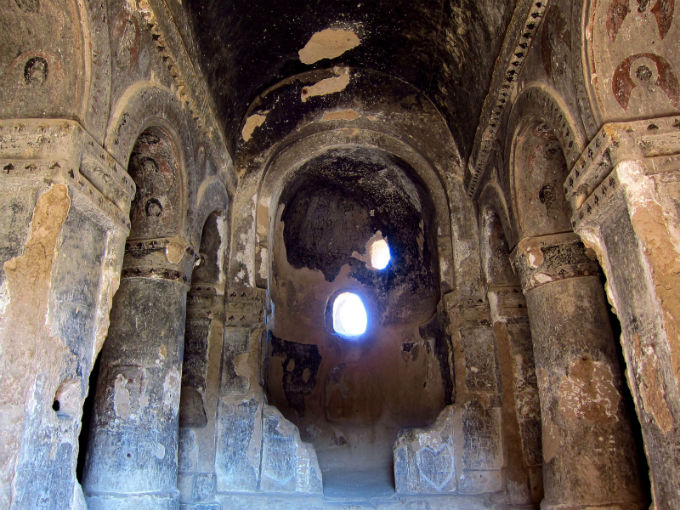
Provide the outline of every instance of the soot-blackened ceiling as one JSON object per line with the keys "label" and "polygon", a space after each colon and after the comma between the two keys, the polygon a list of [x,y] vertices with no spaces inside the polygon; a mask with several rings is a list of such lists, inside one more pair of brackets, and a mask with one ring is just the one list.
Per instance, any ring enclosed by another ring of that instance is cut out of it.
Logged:
{"label": "soot-blackened ceiling", "polygon": [[[385,293],[397,287],[408,288],[415,301],[430,301],[438,288],[434,216],[434,208],[421,184],[407,177],[413,173],[404,162],[379,151],[355,148],[331,150],[303,165],[297,173],[297,177],[284,191],[280,199],[283,205],[284,239],[288,261],[293,267],[320,270],[328,282],[334,280],[343,265],[349,265],[351,278]],[[393,259],[384,271],[374,271],[354,255],[365,255],[367,242],[378,232],[388,240]]]}
{"label": "soot-blackened ceiling", "polygon": [[[426,94],[444,114],[463,156],[469,151],[494,64],[514,3],[510,0],[348,0],[320,1],[252,0],[248,2],[229,0],[186,0],[185,5],[192,21],[200,55],[200,63],[211,87],[232,151],[238,146],[242,120],[248,107],[259,94],[283,79],[313,69],[342,65],[376,70],[406,81]],[[299,54],[314,35],[327,29],[345,30],[358,39],[347,46],[354,46],[335,58],[324,58],[315,62]]]}

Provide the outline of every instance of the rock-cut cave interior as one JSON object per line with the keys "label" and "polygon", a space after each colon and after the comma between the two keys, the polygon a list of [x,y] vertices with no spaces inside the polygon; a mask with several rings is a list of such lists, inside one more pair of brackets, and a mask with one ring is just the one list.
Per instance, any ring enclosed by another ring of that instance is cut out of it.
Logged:
{"label": "rock-cut cave interior", "polygon": [[0,508],[89,510],[394,509],[680,509],[680,22],[675,0],[106,0],[0,0],[0,390]]}

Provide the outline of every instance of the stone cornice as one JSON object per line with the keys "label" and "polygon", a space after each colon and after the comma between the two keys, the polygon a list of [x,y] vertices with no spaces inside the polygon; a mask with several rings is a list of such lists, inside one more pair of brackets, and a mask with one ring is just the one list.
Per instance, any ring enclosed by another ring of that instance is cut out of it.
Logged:
{"label": "stone cornice", "polygon": [[134,183],[127,173],[103,147],[76,121],[65,119],[11,119],[0,121],[0,152],[4,156],[0,161],[0,175],[9,179],[40,178],[53,182],[63,182],[79,192],[98,209],[116,223],[129,230],[130,226],[129,217],[130,204],[135,190]]}
{"label": "stone cornice", "polygon": [[532,43],[537,33],[548,5],[548,0],[519,0],[506,33],[500,53],[495,65],[488,93],[484,101],[465,178],[465,185],[468,195],[472,197],[476,194],[482,176],[486,168],[506,109],[511,103],[512,88],[520,73]]}
{"label": "stone cornice", "polygon": [[164,0],[138,0],[139,11],[147,25],[158,50],[172,77],[176,87],[175,92],[180,102],[188,107],[199,130],[212,147],[212,151],[229,194],[233,196],[237,181],[231,158],[228,152],[224,133],[216,115],[212,99],[201,73],[194,65],[171,12]]}
{"label": "stone cornice", "polygon": [[617,165],[625,161],[640,161],[648,174],[652,174],[675,171],[680,168],[680,119],[676,116],[605,124],[591,141],[574,165],[563,185],[573,212],[572,225],[577,226],[590,221],[608,208],[606,206],[618,187],[619,183],[614,171]]}

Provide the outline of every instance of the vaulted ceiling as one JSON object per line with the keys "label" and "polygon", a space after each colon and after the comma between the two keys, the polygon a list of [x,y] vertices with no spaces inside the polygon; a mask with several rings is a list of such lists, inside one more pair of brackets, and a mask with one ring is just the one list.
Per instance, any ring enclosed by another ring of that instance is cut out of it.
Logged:
{"label": "vaulted ceiling", "polygon": [[[512,0],[254,0],[185,0],[185,5],[192,23],[201,67],[208,80],[231,150],[239,146],[243,119],[250,104],[263,92],[282,80],[307,71],[341,65],[377,71],[408,83],[429,97],[445,118],[463,157],[469,153],[482,104],[486,94],[494,64],[514,5]],[[317,60],[308,44],[316,33],[347,36],[341,41],[333,41],[340,54]]]}

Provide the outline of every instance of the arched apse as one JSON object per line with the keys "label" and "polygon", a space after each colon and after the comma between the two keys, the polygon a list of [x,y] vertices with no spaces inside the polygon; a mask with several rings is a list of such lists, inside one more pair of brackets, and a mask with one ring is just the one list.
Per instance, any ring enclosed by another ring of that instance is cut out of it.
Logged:
{"label": "arched apse", "polygon": [[[443,284],[439,264],[441,235],[448,230],[448,211],[444,216],[444,226],[427,184],[405,160],[377,147],[340,144],[320,149],[301,160],[277,160],[261,189],[280,190],[268,199],[261,196],[257,214],[266,214],[267,231],[258,217],[258,232],[267,240],[269,313],[265,369],[267,399],[300,428],[301,436],[315,445],[325,480],[332,480],[333,473],[361,465],[390,472],[393,440],[401,427],[428,425],[454,396],[450,362],[450,343],[439,312]],[[350,340],[334,332],[330,315],[335,296],[350,290],[362,298],[368,314],[367,332]],[[369,262],[369,245],[378,238],[386,240],[393,255],[386,269],[372,268]],[[266,180],[279,172],[279,188]]]}
{"label": "arched apse", "polygon": [[[597,263],[571,229],[571,213],[563,188],[564,181],[578,153],[580,135],[555,101],[543,91],[535,88],[523,94],[513,108],[506,147],[509,186],[518,241],[512,253],[513,266],[520,280],[526,301],[535,361],[541,413],[544,487],[545,496],[541,506],[549,507],[559,501],[575,506],[588,504],[606,506],[622,500],[637,505],[644,498],[640,489],[638,464],[626,453],[637,449],[629,412],[624,404],[626,391],[616,339],[613,334]],[[600,437],[610,437],[612,455],[603,463],[592,459]],[[573,398],[590,410],[608,413],[608,420],[600,420],[588,412],[573,414]],[[585,476],[577,468],[585,463],[593,465],[596,474]],[[604,386],[609,387],[608,410],[603,410],[601,396]],[[593,480],[606,476],[615,489],[606,489]],[[527,105],[531,96],[545,101]],[[567,386],[579,388],[573,395],[566,390]]]}
{"label": "arched apse", "polygon": [[513,106],[509,120],[505,148],[505,159],[508,169],[504,174],[503,185],[509,192],[510,209],[514,220],[512,245],[523,237],[571,231],[571,212],[567,202],[563,185],[569,170],[580,154],[585,144],[585,136],[574,120],[567,112],[559,98],[547,88],[536,85],[528,88],[522,93]]}
{"label": "arched apse", "polygon": [[[185,161],[174,133],[165,121],[154,124],[146,123],[130,149],[128,172],[135,182],[136,192],[130,211],[131,229],[126,245],[121,282],[111,310],[108,336],[103,346],[83,475],[83,485],[88,505],[118,508],[128,505],[163,507],[176,504],[177,499],[179,399],[185,328],[187,284],[191,277],[194,261],[193,249],[178,240],[186,223]],[[151,496],[138,496],[142,492]]]}
{"label": "arched apse", "polygon": [[199,183],[189,177],[194,174],[186,169],[194,169],[196,165],[194,151],[195,142],[192,137],[188,118],[174,95],[168,90],[156,84],[148,82],[138,82],[125,91],[113,108],[105,140],[105,147],[117,161],[125,166],[129,162],[140,135],[149,129],[153,131],[162,130],[173,147],[178,166],[181,170],[175,178],[180,190],[179,202],[172,205],[180,222],[176,231],[178,236],[189,236],[186,230],[192,227],[188,222],[188,206],[193,200]]}
{"label": "arched apse", "polygon": [[390,154],[406,163],[424,186],[432,200],[436,222],[437,249],[440,262],[439,269],[439,276],[442,293],[446,293],[455,287],[454,268],[447,262],[453,259],[452,244],[452,231],[449,202],[442,179],[426,158],[407,144],[391,135],[363,129],[355,129],[351,133],[344,129],[333,129],[321,131],[285,145],[269,159],[266,165],[257,196],[255,254],[254,267],[260,268],[256,281],[258,286],[265,287],[268,270],[272,228],[281,191],[294,176],[296,170],[303,163],[329,150],[344,148],[363,148]]}

